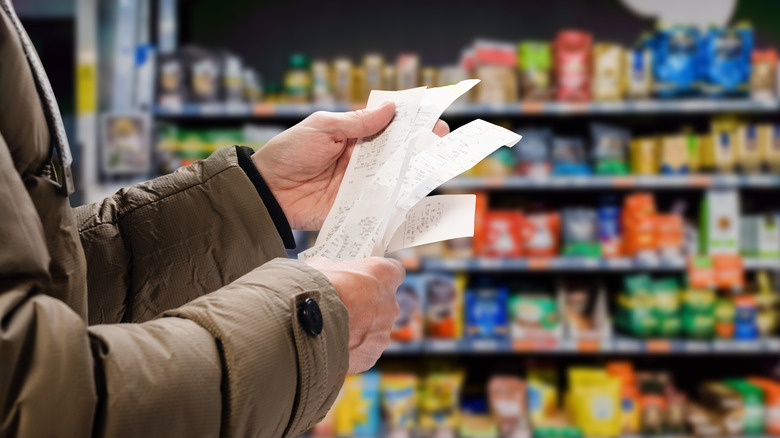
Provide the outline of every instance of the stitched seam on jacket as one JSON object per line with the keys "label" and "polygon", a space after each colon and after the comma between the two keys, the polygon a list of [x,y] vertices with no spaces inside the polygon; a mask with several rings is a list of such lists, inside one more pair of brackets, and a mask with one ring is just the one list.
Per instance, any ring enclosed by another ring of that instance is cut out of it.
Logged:
{"label": "stitched seam on jacket", "polygon": [[[127,211],[119,211],[114,219],[109,222],[102,222],[79,230],[79,232],[84,232],[102,225],[116,225],[125,217],[138,209],[143,208],[177,195],[182,194],[188,190],[195,188],[208,182],[222,173],[233,169],[237,167],[237,164],[231,163],[232,164],[228,167],[219,171],[213,175],[204,180],[200,180],[189,186],[183,188],[159,198],[135,207]],[[122,197],[123,198],[130,192],[126,192]]]}

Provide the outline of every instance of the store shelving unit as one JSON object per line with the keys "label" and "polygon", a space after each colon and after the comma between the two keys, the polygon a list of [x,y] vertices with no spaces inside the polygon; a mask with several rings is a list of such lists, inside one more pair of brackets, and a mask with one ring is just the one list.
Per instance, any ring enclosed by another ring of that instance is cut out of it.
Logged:
{"label": "store shelving unit", "polygon": [[[519,258],[515,259],[495,258],[425,258],[421,260],[422,269],[426,271],[515,272],[541,271],[546,272],[614,272],[637,271],[670,272],[684,272],[687,265],[685,259],[673,260],[648,260],[624,258],[549,257],[551,258]],[[780,270],[780,259],[754,258],[744,258],[743,263],[744,270]]]}
{"label": "store shelving unit", "polygon": [[694,174],[686,175],[618,176],[620,177],[594,175],[588,176],[555,176],[547,178],[538,178],[518,176],[504,177],[486,177],[482,178],[466,177],[458,177],[442,185],[442,190],[483,190],[488,189],[492,191],[507,190],[526,190],[577,189],[581,190],[598,189],[631,190],[639,189],[646,190],[683,189],[734,188],[744,188],[767,189],[780,188],[780,175],[770,174],[742,175],[730,174]]}
{"label": "store shelving unit", "polygon": [[[503,104],[467,104],[455,105],[445,110],[444,117],[501,117],[541,115],[550,116],[618,114],[701,114],[738,112],[745,113],[770,113],[780,109],[780,103],[776,100],[760,100],[738,99],[729,100],[689,99],[687,100],[658,100],[607,102],[523,102]],[[303,118],[316,111],[349,111],[361,105],[334,104],[267,104],[262,103],[254,105],[242,104],[186,104],[174,106],[157,106],[151,111],[155,116],[167,118],[253,118],[262,119],[285,118]]]}
{"label": "store shelving unit", "polygon": [[780,339],[773,338],[748,341],[716,340],[712,341],[665,339],[640,340],[620,337],[606,340],[588,339],[575,340],[569,339],[532,339],[511,341],[506,339],[429,340],[408,343],[392,342],[384,354],[389,356],[419,354],[449,355],[456,354],[513,354],[536,353],[551,355],[560,354],[595,354],[670,355],[675,354],[694,355],[759,354],[780,353]]}
{"label": "store shelving unit", "polygon": [[[768,358],[780,358],[780,337],[747,341],[722,340],[636,339],[618,335],[608,339],[474,339],[444,340],[428,339],[408,343],[392,342],[383,358],[415,360],[428,356],[444,356],[450,358],[502,355],[518,361],[528,356],[588,357],[609,356],[643,357],[651,356],[678,357],[700,356],[722,358],[729,355]],[[702,120],[709,115],[736,114],[767,118],[776,117],[780,109],[780,100],[732,99],[728,100],[686,99],[609,102],[519,102],[504,104],[455,104],[444,113],[444,118],[458,121],[477,118],[517,121],[564,121],[567,117],[576,116],[576,124],[607,115],[613,120],[656,117],[670,119],[690,117]],[[615,176],[577,176],[538,178],[516,176],[502,177],[458,177],[443,185],[440,191],[449,192],[483,191],[500,196],[532,192],[536,195],[571,190],[582,192],[622,192],[636,190],[657,192],[673,190],[700,191],[712,188],[730,188],[742,190],[760,190],[772,194],[780,192],[780,174],[696,174],[689,175]],[[617,275],[634,272],[646,272],[662,274],[684,274],[688,265],[684,259],[656,261],[624,258],[596,259],[567,257],[500,259],[430,257],[405,261],[409,269],[430,272],[490,273],[504,276],[533,274],[556,275],[575,273],[595,276],[599,274]],[[342,104],[308,104],[296,105],[260,103],[256,104],[186,104],[174,106],[153,106],[148,112],[155,121],[170,123],[215,123],[225,124],[248,121],[275,122],[281,125],[292,125],[316,111],[349,111],[362,106]],[[157,0],[158,21],[157,26],[161,54],[175,51],[177,43],[176,0]],[[95,71],[95,42],[84,38],[79,55],[79,66],[84,72]],[[745,258],[742,263],[746,271],[771,270],[780,273],[780,259]],[[87,102],[80,114],[80,125],[94,134],[96,121],[95,102]],[[103,184],[86,196],[88,201],[94,201],[110,194],[122,186],[114,184]],[[83,143],[94,153],[97,148],[95,135],[81,135]],[[95,0],[79,0],[80,4],[94,5]],[[95,87],[94,82],[85,82],[81,88]]]}

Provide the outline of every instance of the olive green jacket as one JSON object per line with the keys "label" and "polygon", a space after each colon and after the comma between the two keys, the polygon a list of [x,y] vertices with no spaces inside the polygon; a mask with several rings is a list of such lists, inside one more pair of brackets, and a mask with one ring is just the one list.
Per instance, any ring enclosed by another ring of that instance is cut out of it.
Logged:
{"label": "olive green jacket", "polygon": [[[292,436],[302,433],[325,415],[343,382],[348,365],[348,316],[331,285],[322,274],[299,262],[285,259],[283,243],[257,191],[238,164],[235,147],[222,148],[209,158],[168,175],[123,190],[97,204],[71,209],[68,200],[67,146],[57,106],[37,56],[7,0],[0,0],[0,436],[39,437],[141,437]],[[297,306],[308,297],[318,302],[323,318],[323,332],[312,336],[297,316]]]}

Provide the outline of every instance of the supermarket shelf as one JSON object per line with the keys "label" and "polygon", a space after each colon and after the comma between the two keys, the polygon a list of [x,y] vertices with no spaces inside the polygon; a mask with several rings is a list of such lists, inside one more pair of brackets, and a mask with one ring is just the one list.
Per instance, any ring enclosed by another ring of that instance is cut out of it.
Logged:
{"label": "supermarket shelf", "polygon": [[[761,100],[739,99],[730,100],[689,99],[685,100],[657,100],[614,102],[525,102],[502,104],[456,104],[445,111],[445,116],[472,117],[535,115],[608,114],[641,114],[664,113],[676,114],[734,112],[770,112],[780,110],[780,102],[776,100]],[[192,104],[157,106],[153,108],[153,114],[159,117],[180,118],[218,118],[222,117],[257,118],[287,117],[291,118],[304,117],[318,110],[333,111],[348,111],[360,106],[341,104],[232,104],[210,103],[208,104]]]}
{"label": "supermarket shelf", "polygon": [[458,190],[523,190],[578,189],[584,190],[593,189],[650,189],[713,188],[780,188],[780,175],[759,174],[755,175],[736,175],[732,174],[712,175],[693,174],[691,175],[625,176],[616,177],[595,175],[591,176],[552,176],[548,178],[538,178],[521,176],[476,178],[470,177],[458,177],[442,185],[441,189]]}
{"label": "supermarket shelf", "polygon": [[392,342],[385,352],[386,355],[435,354],[490,354],[523,353],[564,354],[597,354],[602,353],[635,354],[760,354],[780,352],[780,339],[774,338],[749,341],[723,340],[704,341],[690,340],[641,340],[619,337],[608,340],[557,340],[553,339],[541,340],[475,339],[453,340],[428,340],[410,343]]}
{"label": "supermarket shelf", "polygon": [[[550,258],[517,258],[513,259],[493,258],[461,258],[457,259],[427,258],[421,260],[422,269],[426,271],[471,271],[494,272],[539,271],[599,272],[607,271],[611,272],[632,271],[636,270],[647,271],[684,271],[687,266],[685,260],[669,260],[654,262],[636,259],[624,258],[605,259],[599,258],[560,257]],[[743,265],[746,270],[770,269],[780,270],[780,259],[744,258]]]}

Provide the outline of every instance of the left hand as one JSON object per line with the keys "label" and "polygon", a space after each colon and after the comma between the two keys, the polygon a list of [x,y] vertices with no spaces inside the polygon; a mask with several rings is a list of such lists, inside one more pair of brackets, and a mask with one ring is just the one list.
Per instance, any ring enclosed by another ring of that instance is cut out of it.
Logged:
{"label": "left hand", "polygon": [[[373,135],[385,128],[394,117],[395,107],[391,101],[375,108],[342,113],[317,112],[275,137],[251,156],[252,160],[279,204],[292,228],[302,230],[316,230],[320,229],[335,199],[357,139]],[[447,124],[439,119],[433,131],[441,137],[450,132]]]}

